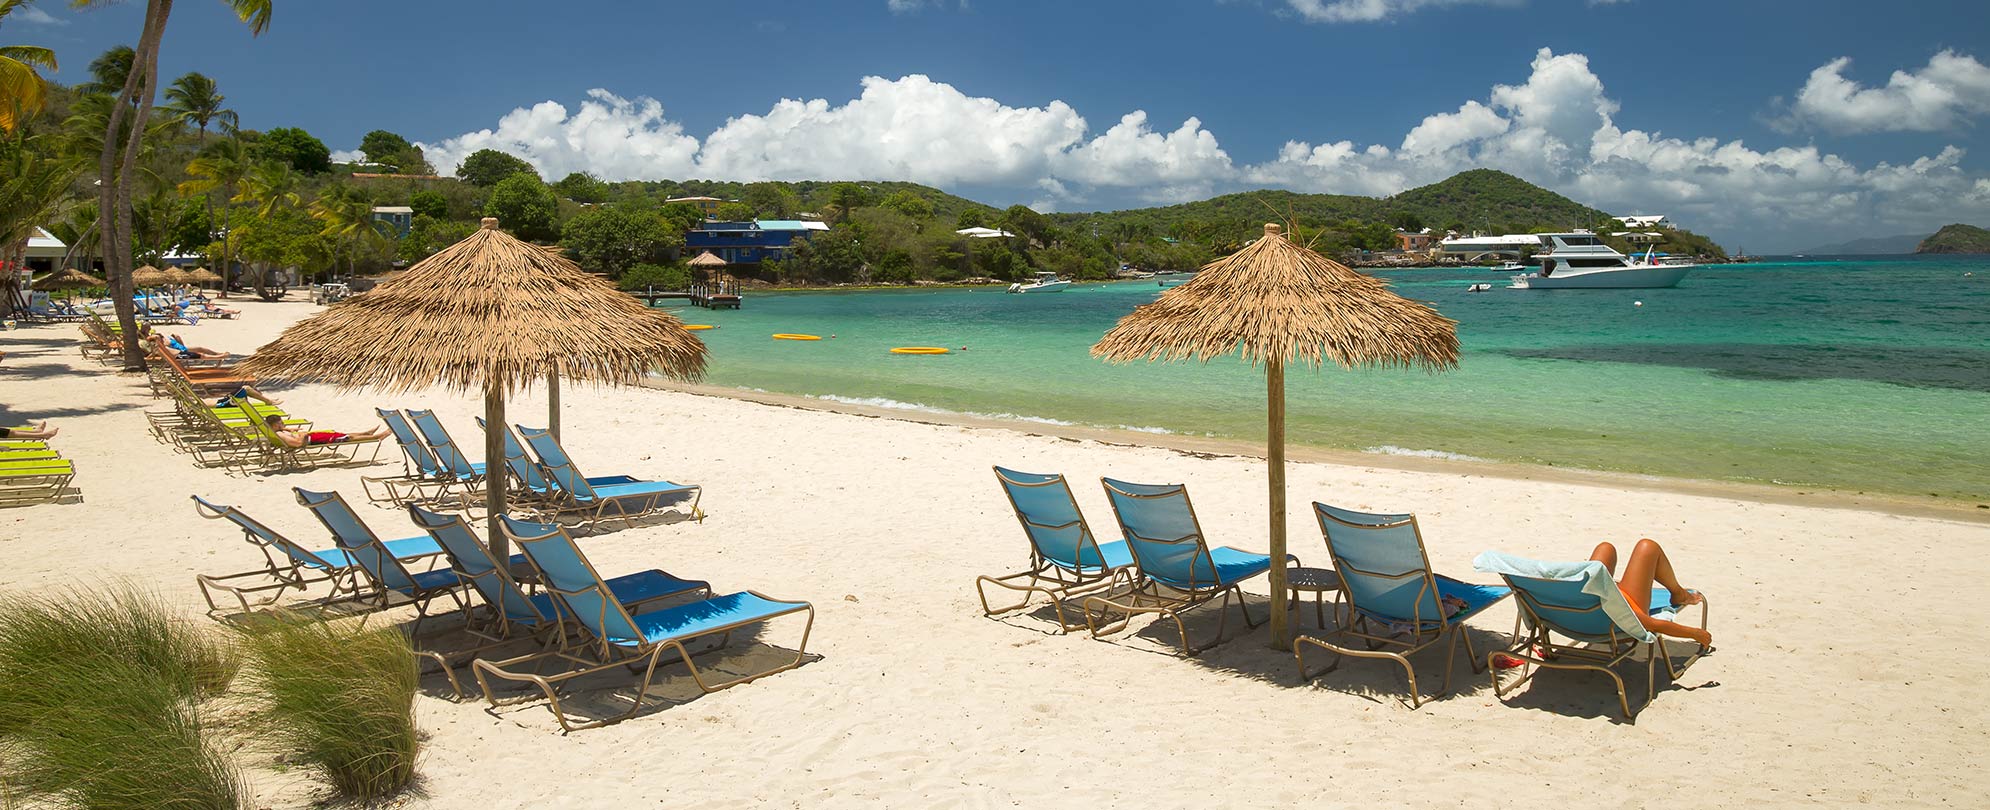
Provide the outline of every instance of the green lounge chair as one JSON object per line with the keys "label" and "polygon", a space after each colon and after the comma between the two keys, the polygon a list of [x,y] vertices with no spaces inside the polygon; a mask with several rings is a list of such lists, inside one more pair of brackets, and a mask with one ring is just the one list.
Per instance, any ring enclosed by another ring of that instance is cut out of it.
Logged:
{"label": "green lounge chair", "polygon": [[1345,595],[1351,621],[1332,631],[1296,637],[1293,648],[1302,681],[1309,679],[1304,660],[1305,647],[1316,647],[1336,653],[1332,664],[1316,675],[1336,670],[1344,656],[1393,660],[1407,673],[1410,697],[1406,702],[1413,710],[1425,702],[1408,656],[1449,640],[1442,687],[1433,698],[1448,693],[1457,646],[1462,642],[1474,673],[1480,668],[1462,624],[1510,594],[1506,587],[1474,585],[1432,573],[1414,514],[1364,514],[1316,502],[1313,506]]}
{"label": "green lounge chair", "polygon": [[[1101,544],[1096,540],[1062,475],[1025,473],[996,466],[994,472],[1031,546],[1029,568],[1009,575],[976,577],[976,589],[986,616],[996,616],[1025,608],[1038,592],[1051,599],[1062,633],[1084,628],[1084,623],[1065,620],[1064,602],[1102,588],[1131,587],[1135,573],[1133,554],[1124,540]],[[990,607],[986,584],[1024,593],[1020,602],[1002,607]]]}
{"label": "green lounge chair", "polygon": [[[1635,718],[1623,679],[1614,668],[1641,653],[1645,656],[1647,695],[1641,710],[1656,697],[1656,663],[1662,659],[1674,682],[1709,649],[1700,647],[1681,664],[1675,665],[1661,637],[1647,630],[1604,564],[1594,560],[1575,562],[1543,562],[1490,551],[1482,553],[1474,562],[1475,569],[1499,574],[1516,595],[1522,631],[1508,650],[1489,653],[1487,661],[1496,695],[1502,698],[1531,679],[1539,668],[1597,671],[1611,677],[1626,720]],[[1683,608],[1673,604],[1670,591],[1655,584],[1648,597],[1647,612],[1653,617],[1674,622]],[[1496,663],[1503,656],[1524,662],[1522,678],[1502,685]],[[1706,629],[1707,609],[1704,593],[1700,605],[1700,629]],[[1557,642],[1556,636],[1568,639],[1570,643]]]}

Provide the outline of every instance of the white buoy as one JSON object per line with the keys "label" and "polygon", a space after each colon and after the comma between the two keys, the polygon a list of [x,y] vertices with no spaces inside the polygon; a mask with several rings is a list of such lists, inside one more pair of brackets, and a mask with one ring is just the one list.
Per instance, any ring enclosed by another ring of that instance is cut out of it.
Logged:
{"label": "white buoy", "polygon": [[1634,302],[1634,307],[1642,307],[1644,303],[1640,300]]}

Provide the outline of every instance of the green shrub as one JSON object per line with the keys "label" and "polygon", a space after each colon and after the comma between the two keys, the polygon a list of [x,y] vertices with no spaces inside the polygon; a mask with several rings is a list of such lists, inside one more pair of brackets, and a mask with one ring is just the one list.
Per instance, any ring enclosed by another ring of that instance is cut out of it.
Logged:
{"label": "green shrub", "polygon": [[637,264],[625,271],[618,283],[622,290],[641,290],[652,286],[666,290],[680,290],[688,288],[692,282],[692,272],[686,267],[677,265],[665,266],[650,264]]}
{"label": "green shrub", "polygon": [[420,681],[415,657],[407,640],[396,628],[350,629],[293,615],[268,615],[244,625],[241,639],[250,663],[242,677],[252,714],[251,727],[265,733],[291,760],[322,771],[341,795],[364,802],[400,791],[412,779],[419,746],[412,703]]}
{"label": "green shrub", "polygon": [[247,792],[234,765],[211,746],[197,707],[200,699],[219,693],[234,675],[234,658],[214,637],[176,619],[153,598],[133,591],[104,593],[75,592],[61,597],[9,596],[0,599],[0,785],[6,800],[21,799],[51,806],[89,808],[235,808]]}

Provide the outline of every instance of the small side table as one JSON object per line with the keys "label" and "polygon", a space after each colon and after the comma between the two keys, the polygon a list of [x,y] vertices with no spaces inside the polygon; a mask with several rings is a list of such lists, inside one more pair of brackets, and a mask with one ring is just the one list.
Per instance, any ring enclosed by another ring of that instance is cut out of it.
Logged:
{"label": "small side table", "polygon": [[1336,592],[1336,618],[1339,618],[1341,579],[1334,570],[1322,568],[1291,567],[1286,570],[1287,585],[1290,591],[1291,607],[1296,608],[1300,603],[1300,593],[1305,592],[1315,593],[1316,619],[1321,628],[1325,630],[1324,595],[1328,590]]}

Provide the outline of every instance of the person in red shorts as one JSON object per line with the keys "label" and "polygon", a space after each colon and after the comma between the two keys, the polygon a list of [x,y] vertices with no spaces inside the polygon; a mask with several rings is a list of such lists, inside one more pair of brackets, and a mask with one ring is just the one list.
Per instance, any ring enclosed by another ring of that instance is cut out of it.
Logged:
{"label": "person in red shorts", "polygon": [[337,444],[352,441],[381,440],[390,434],[384,426],[371,431],[358,433],[348,433],[333,431],[305,431],[285,426],[282,417],[276,414],[270,414],[265,417],[265,421],[277,438],[287,446],[297,448],[308,446]]}

